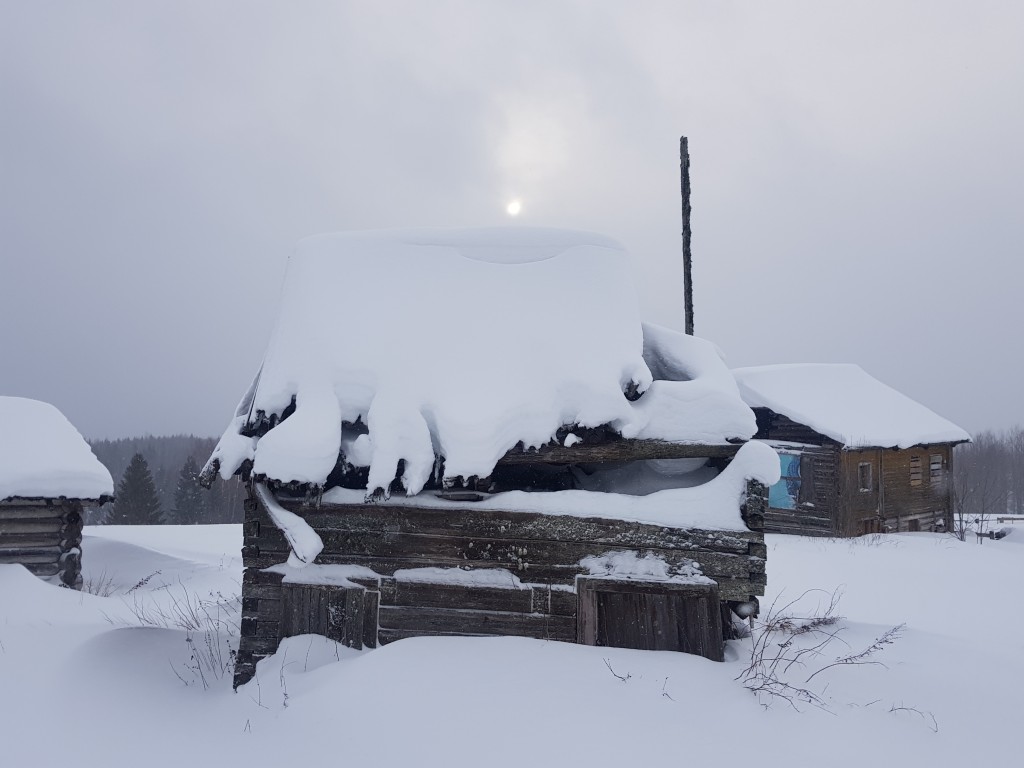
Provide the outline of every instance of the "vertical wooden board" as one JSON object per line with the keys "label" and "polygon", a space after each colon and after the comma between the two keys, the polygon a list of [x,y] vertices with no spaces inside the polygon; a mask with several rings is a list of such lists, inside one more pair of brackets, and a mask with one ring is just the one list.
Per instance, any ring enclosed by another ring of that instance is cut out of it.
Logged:
{"label": "vertical wooden board", "polygon": [[537,584],[531,585],[530,604],[530,610],[534,613],[551,614],[551,590],[549,585]]}
{"label": "vertical wooden board", "polygon": [[[362,648],[366,631],[364,624],[367,611],[363,603],[367,590],[363,587],[344,587],[323,585],[285,584],[282,589],[281,610],[282,617],[280,634],[281,638],[305,634],[319,634],[353,648]],[[376,593],[374,593],[374,607],[376,604]]]}
{"label": "vertical wooden board", "polygon": [[598,645],[597,621],[597,594],[595,590],[581,582],[577,590],[577,642],[586,645],[594,646]]}
{"label": "vertical wooden board", "polygon": [[364,606],[363,629],[362,643],[364,647],[370,648],[374,648],[378,647],[379,614],[380,596],[380,592],[369,590],[364,595]]}
{"label": "vertical wooden board", "polygon": [[652,632],[654,650],[673,650],[682,647],[684,640],[683,632],[685,625],[680,619],[678,612],[680,605],[680,600],[669,594],[653,594],[646,597],[651,607],[655,622]]}
{"label": "vertical wooden board", "polygon": [[311,622],[310,633],[321,634],[327,636],[330,629],[331,616],[330,615],[331,591],[320,589],[313,587],[306,587],[305,590],[310,596],[311,606],[311,615],[315,617],[315,623]]}
{"label": "vertical wooden board", "polygon": [[336,625],[332,629],[334,634],[341,636],[337,638],[344,646],[358,649],[362,649],[364,611],[363,596],[366,590],[362,588],[354,589],[335,590],[331,596],[331,604],[334,609],[334,614],[332,618]]}

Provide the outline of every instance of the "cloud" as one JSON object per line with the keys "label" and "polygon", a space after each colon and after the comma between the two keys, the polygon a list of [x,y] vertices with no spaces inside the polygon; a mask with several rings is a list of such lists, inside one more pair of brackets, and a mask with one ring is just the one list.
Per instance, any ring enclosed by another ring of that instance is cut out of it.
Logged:
{"label": "cloud", "polygon": [[1006,351],[1006,334],[1024,324],[1016,294],[1024,161],[1016,140],[1024,128],[1020,90],[1024,61],[1016,36],[1024,11],[1003,3],[802,4],[539,2],[488,4],[455,2],[374,4],[193,2],[150,4],[56,2],[0,5],[0,255],[5,299],[0,304],[0,391],[54,400],[89,436],[219,430],[260,360],[274,315],[284,263],[295,239],[319,231],[411,225],[482,225],[508,222],[503,208],[514,194],[525,201],[521,222],[604,231],[631,247],[646,315],[676,327],[682,323],[677,140],[684,131],[692,139],[696,329],[721,344],[735,364],[811,360],[851,360],[972,429],[1020,418],[1012,383],[1024,376],[1024,364]]}

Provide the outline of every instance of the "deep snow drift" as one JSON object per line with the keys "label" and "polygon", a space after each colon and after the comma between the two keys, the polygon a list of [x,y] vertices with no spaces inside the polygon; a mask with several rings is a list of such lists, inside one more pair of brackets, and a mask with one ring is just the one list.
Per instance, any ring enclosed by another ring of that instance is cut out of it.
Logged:
{"label": "deep snow drift", "polygon": [[[842,591],[835,640],[788,671],[786,680],[820,694],[827,708],[777,701],[766,708],[736,679],[749,662],[751,640],[730,641],[725,664],[680,654],[585,647],[524,639],[431,638],[402,641],[380,649],[354,653],[311,635],[292,639],[258,668],[258,678],[234,694],[224,666],[237,632],[240,526],[87,528],[83,548],[86,580],[101,596],[52,587],[17,566],[0,566],[0,737],[4,766],[73,762],[86,766],[315,765],[328,761],[376,765],[487,766],[671,766],[742,761],[770,767],[1013,764],[1021,710],[1017,682],[1024,674],[1024,622],[1015,608],[1024,547],[1024,527],[1018,526],[1005,540],[977,545],[934,534],[879,535],[851,541],[768,536],[768,590],[764,606],[799,599],[791,612],[808,615],[828,604],[833,590]],[[805,682],[819,667],[858,653],[899,623],[903,635],[868,658],[881,664],[839,665]]]}

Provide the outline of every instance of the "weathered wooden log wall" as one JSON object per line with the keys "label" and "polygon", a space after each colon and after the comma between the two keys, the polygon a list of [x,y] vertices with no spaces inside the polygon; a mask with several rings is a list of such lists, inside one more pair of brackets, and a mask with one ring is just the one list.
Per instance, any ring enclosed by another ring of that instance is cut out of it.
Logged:
{"label": "weathered wooden log wall", "polygon": [[81,548],[83,521],[81,501],[66,499],[12,499],[0,502],[0,564],[18,563],[23,565],[32,573],[53,582],[77,589],[81,587]]}
{"label": "weathered wooden log wall", "polygon": [[[843,504],[839,524],[840,535],[855,536],[868,532],[865,527],[878,520],[878,530],[893,532],[928,531],[940,524],[949,530],[952,516],[951,475],[952,447],[946,443],[900,450],[890,449],[852,450],[842,452],[840,483]],[[862,463],[871,465],[871,490],[861,490],[859,486],[859,468]],[[932,457],[938,457],[938,467],[933,472]]]}
{"label": "weathered wooden log wall", "polygon": [[[579,563],[584,557],[625,550],[655,554],[671,566],[697,566],[704,575],[716,580],[719,600],[745,602],[765,593],[765,545],[760,530],[734,531],[689,530],[613,520],[478,509],[466,504],[437,509],[392,505],[336,505],[308,506],[299,501],[282,501],[285,507],[303,516],[326,544],[316,563],[365,566],[378,576],[354,581],[366,592],[358,598],[286,594],[296,586],[282,582],[282,574],[264,569],[286,562],[290,547],[255,497],[247,501],[243,553],[244,566],[242,635],[236,671],[236,686],[252,678],[257,660],[274,652],[282,638],[312,630],[357,647],[420,635],[515,635],[577,642],[577,577],[588,573]],[[519,579],[505,587],[412,581],[400,571],[426,568],[479,568],[508,570]],[[750,527],[760,529],[767,506],[764,486],[754,489],[743,512]],[[299,599],[317,607],[299,617],[293,607]],[[319,600],[350,606],[335,610],[332,620]]]}

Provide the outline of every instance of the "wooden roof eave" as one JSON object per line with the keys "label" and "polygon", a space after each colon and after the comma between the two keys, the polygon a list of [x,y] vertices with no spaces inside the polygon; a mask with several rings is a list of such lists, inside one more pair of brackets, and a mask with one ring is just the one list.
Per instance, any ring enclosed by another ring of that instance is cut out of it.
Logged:
{"label": "wooden roof eave", "polygon": [[845,452],[866,451],[896,451],[922,449],[926,449],[936,447],[948,447],[952,448],[958,445],[973,442],[969,440],[962,439],[954,441],[926,442],[917,443],[909,446],[883,446],[871,445],[857,446],[841,445],[841,450]]}

